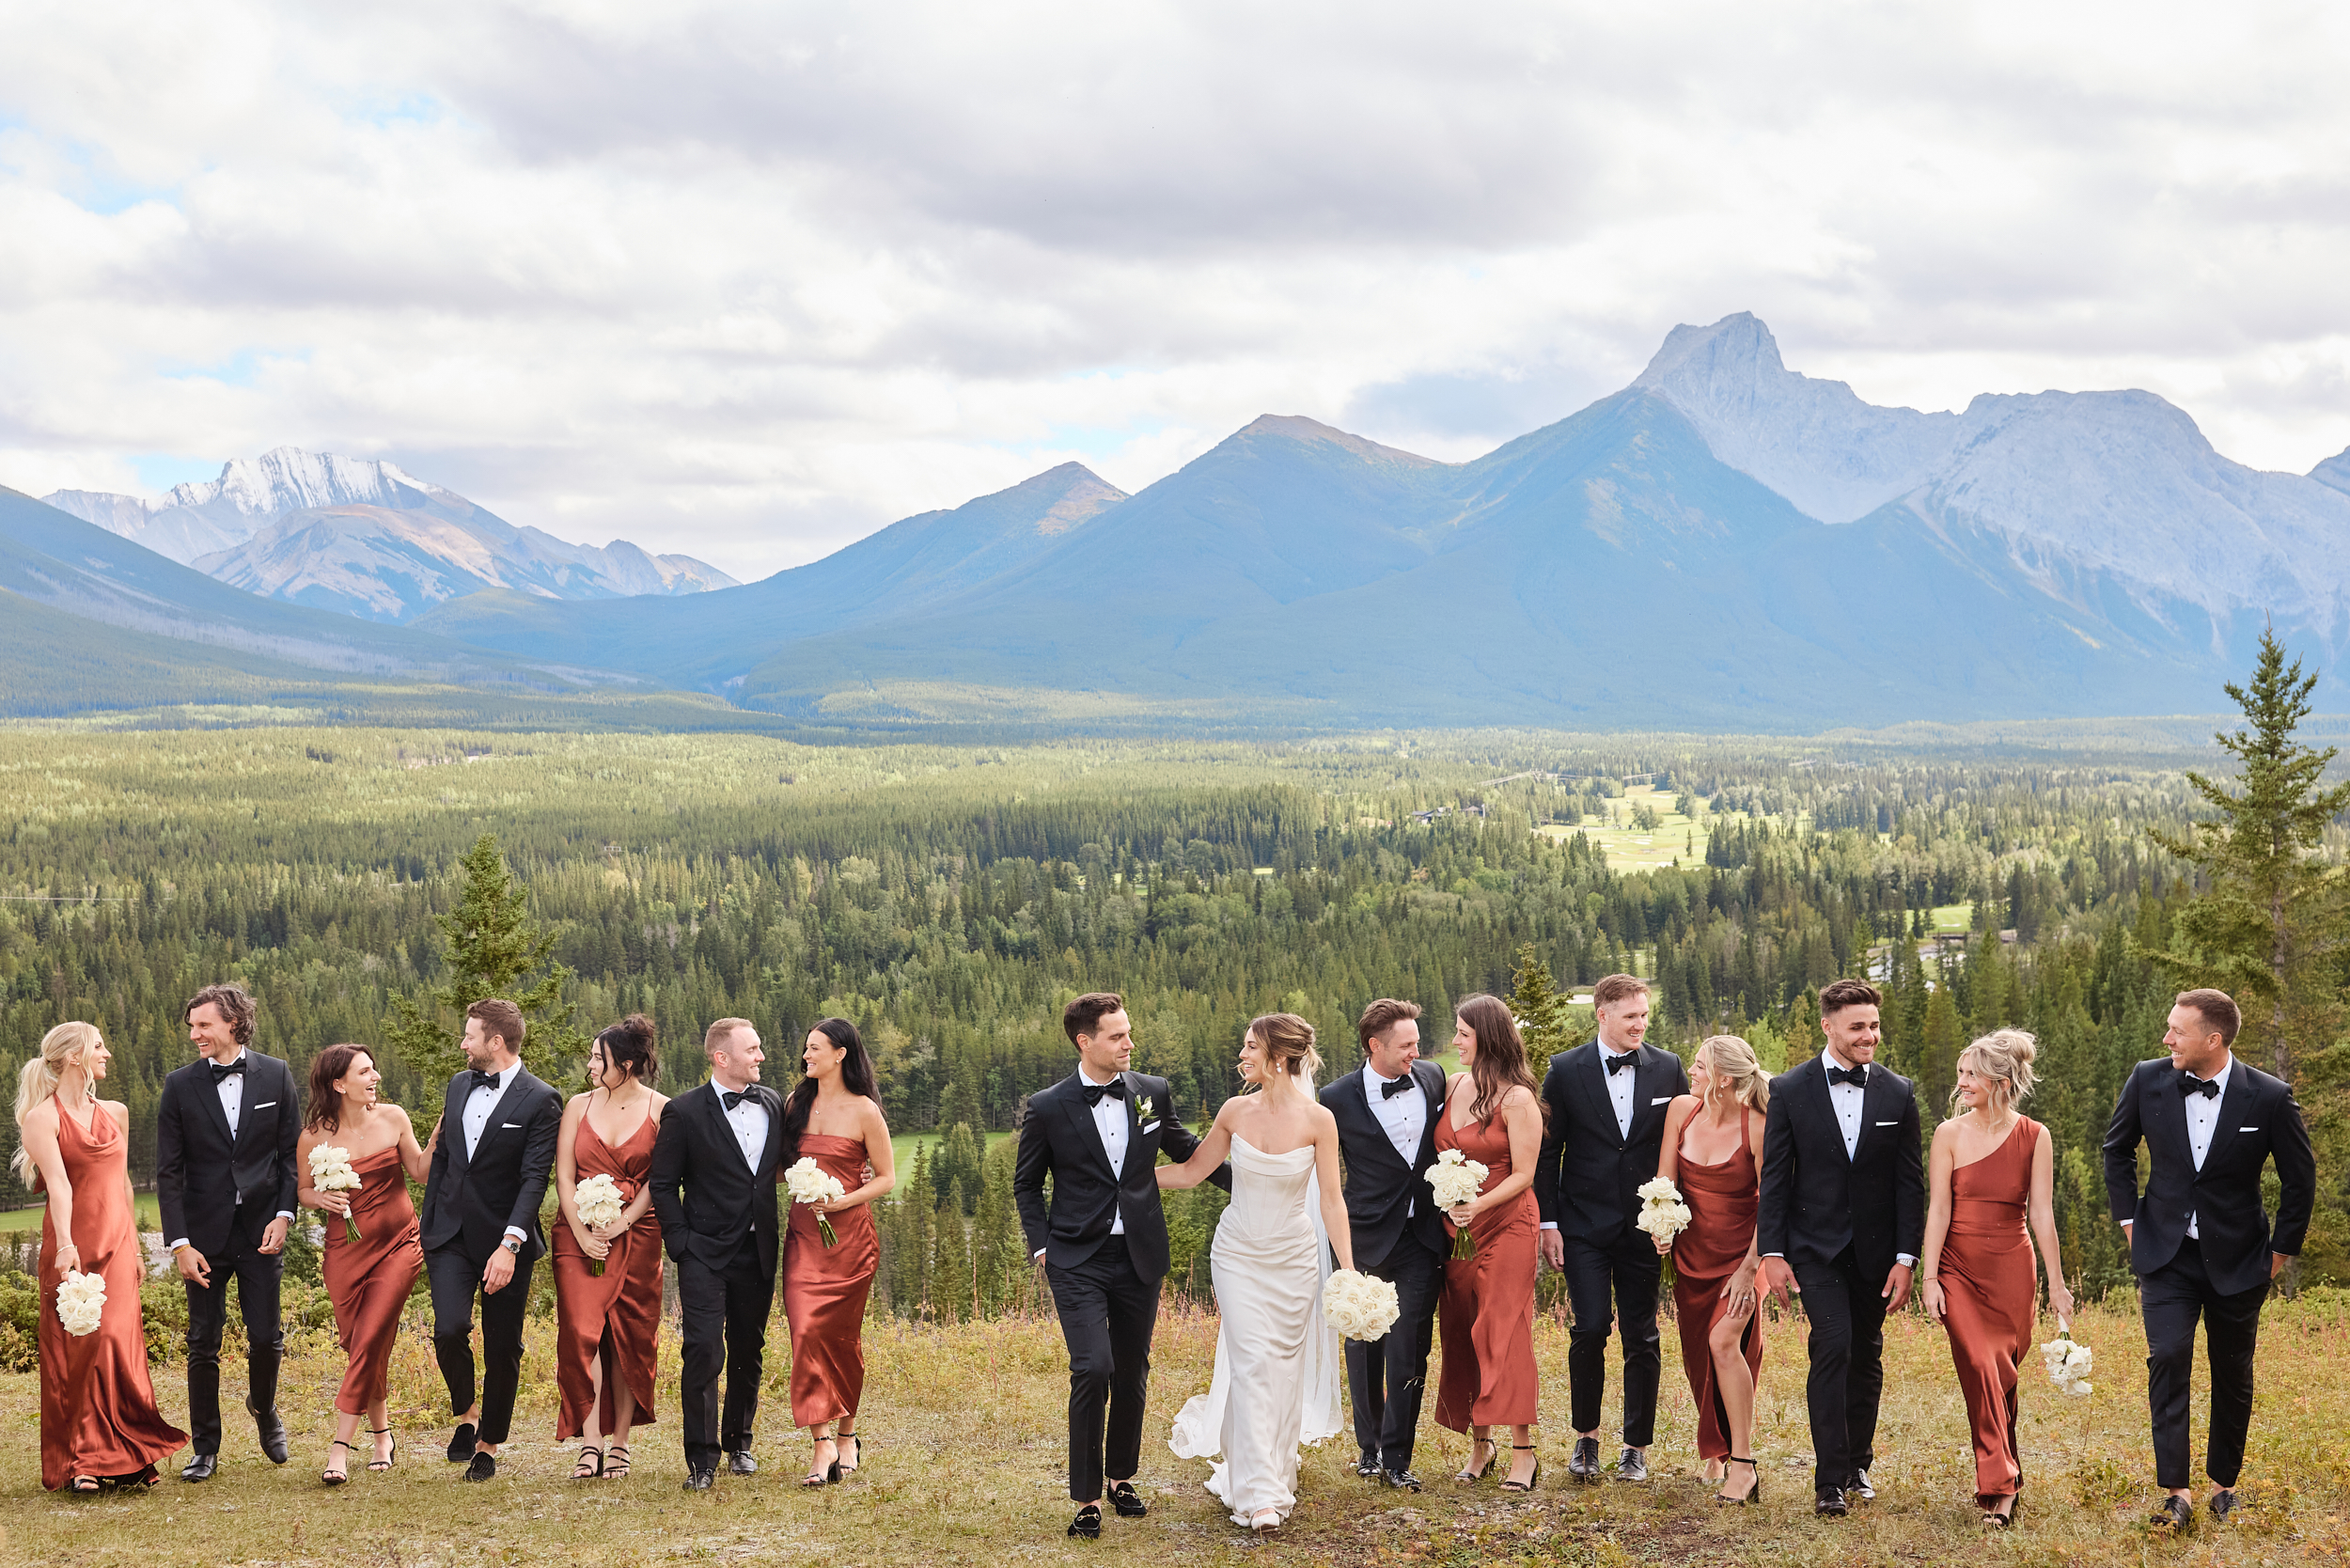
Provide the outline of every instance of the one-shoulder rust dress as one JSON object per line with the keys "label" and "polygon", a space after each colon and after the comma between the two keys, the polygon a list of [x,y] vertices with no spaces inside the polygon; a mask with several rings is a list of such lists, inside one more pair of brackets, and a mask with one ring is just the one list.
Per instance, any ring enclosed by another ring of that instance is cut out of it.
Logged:
{"label": "one-shoulder rust dress", "polygon": [[2026,1229],[2029,1188],[2041,1124],[2022,1117],[1995,1152],[1953,1170],[1950,1223],[1938,1262],[1939,1279],[1945,1294],[1945,1325],[1955,1369],[1967,1406],[1976,1462],[1978,1503],[2016,1492],[2021,1475],[2016,1444],[2019,1364],[2031,1350],[2037,1324],[2037,1269]]}
{"label": "one-shoulder rust dress", "polygon": [[330,1214],[324,1220],[325,1247],[321,1267],[348,1365],[335,1403],[338,1414],[362,1415],[386,1396],[389,1363],[403,1310],[424,1262],[418,1239],[418,1223],[397,1145],[352,1163],[363,1184],[349,1195],[362,1239],[350,1242],[343,1221]]}
{"label": "one-shoulder rust dress", "polygon": [[[658,1334],[663,1299],[662,1237],[650,1210],[612,1240],[600,1278],[565,1222],[552,1227],[551,1247],[556,1289],[558,1340],[556,1364],[559,1397],[556,1441],[583,1435],[589,1403],[596,1398],[595,1365],[601,1356],[604,1372],[598,1408],[598,1431],[610,1435],[616,1420],[616,1384],[625,1384],[634,1403],[633,1425],[653,1422]],[[650,1114],[618,1149],[607,1145],[584,1115],[573,1142],[576,1179],[610,1175],[625,1203],[633,1202],[648,1179],[657,1128]]]}

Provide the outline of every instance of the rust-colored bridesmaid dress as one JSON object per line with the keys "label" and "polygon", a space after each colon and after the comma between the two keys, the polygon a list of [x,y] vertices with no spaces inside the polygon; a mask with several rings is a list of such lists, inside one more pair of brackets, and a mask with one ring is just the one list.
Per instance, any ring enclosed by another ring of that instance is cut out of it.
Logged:
{"label": "rust-colored bridesmaid dress", "polygon": [[[782,1263],[784,1309],[789,1323],[792,1357],[789,1388],[794,1426],[808,1427],[856,1414],[866,1375],[860,1331],[870,1286],[878,1265],[878,1246],[870,1203],[831,1215],[837,1244],[825,1248],[811,1207],[791,1201]],[[869,1153],[862,1139],[809,1133],[799,1137],[799,1155],[812,1158],[850,1192],[864,1184]]]}
{"label": "rust-colored bridesmaid dress", "polygon": [[2026,1230],[2029,1187],[2041,1124],[2022,1117],[1994,1153],[1953,1170],[1950,1224],[1937,1264],[1945,1296],[1945,1325],[1972,1429],[1979,1506],[2018,1490],[2021,1475],[2015,1437],[2019,1364],[2032,1348],[2037,1320],[2037,1263]]}
{"label": "rust-colored bridesmaid dress", "polygon": [[[1685,1373],[1699,1415],[1698,1450],[1701,1459],[1725,1459],[1732,1456],[1716,1386],[1716,1367],[1709,1341],[1714,1328],[1728,1309],[1721,1291],[1744,1261],[1755,1235],[1759,1204],[1759,1171],[1751,1152],[1750,1128],[1743,1125],[1737,1152],[1713,1166],[1691,1162],[1684,1149],[1678,1157],[1678,1186],[1691,1211],[1691,1220],[1673,1242],[1674,1304]],[[1758,1377],[1764,1344],[1762,1312],[1751,1313],[1740,1343],[1750,1373]]]}
{"label": "rust-colored bridesmaid dress", "polygon": [[86,1133],[59,1105],[59,1152],[72,1193],[72,1239],[84,1272],[102,1277],[106,1295],[98,1329],[79,1338],[69,1334],[56,1315],[56,1293],[64,1275],[55,1263],[57,1242],[52,1210],[44,1214],[39,1269],[41,1309],[37,1332],[40,1382],[39,1428],[44,1488],[61,1490],[75,1477],[129,1480],[187,1443],[186,1435],[162,1419],[149,1376],[140,1299],[144,1257],[128,1192],[126,1134],[103,1106],[93,1105],[91,1128]]}
{"label": "rust-colored bridesmaid dress", "polygon": [[[1443,1349],[1436,1410],[1439,1425],[1465,1434],[1473,1426],[1532,1424],[1538,1420],[1539,1377],[1532,1342],[1539,1212],[1530,1189],[1513,1202],[1480,1212],[1470,1223],[1477,1249],[1472,1259],[1447,1261],[1437,1316]],[[1437,1152],[1454,1147],[1489,1168],[1480,1191],[1489,1190],[1512,1175],[1508,1127],[1497,1116],[1454,1130],[1449,1102],[1440,1114],[1434,1140]],[[1457,1092],[1474,1093],[1473,1084],[1464,1083]]]}
{"label": "rust-colored bridesmaid dress", "polygon": [[424,1262],[418,1239],[417,1220],[397,1145],[352,1163],[363,1184],[349,1196],[362,1239],[350,1242],[342,1219],[330,1214],[323,1216],[325,1246],[321,1265],[348,1366],[335,1402],[338,1413],[364,1417],[371,1405],[386,1398],[389,1363],[403,1310]]}
{"label": "rust-colored bridesmaid dress", "polygon": [[[553,1226],[552,1247],[558,1318],[557,1378],[559,1393],[556,1441],[583,1435],[589,1401],[596,1398],[595,1363],[601,1356],[604,1373],[597,1409],[599,1432],[610,1435],[616,1423],[615,1381],[624,1383],[634,1402],[633,1426],[653,1422],[658,1328],[662,1307],[662,1238],[650,1210],[613,1239],[601,1278],[592,1272],[592,1261],[580,1248],[567,1222]],[[618,1149],[607,1145],[584,1115],[573,1142],[576,1180],[603,1174],[612,1177],[625,1202],[633,1202],[648,1179],[656,1135],[655,1120],[650,1114]]]}

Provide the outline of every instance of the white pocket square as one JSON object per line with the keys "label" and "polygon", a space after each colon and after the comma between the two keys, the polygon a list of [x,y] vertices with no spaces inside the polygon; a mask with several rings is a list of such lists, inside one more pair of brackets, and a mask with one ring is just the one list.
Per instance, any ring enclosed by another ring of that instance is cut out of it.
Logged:
{"label": "white pocket square", "polygon": [[1147,1134],[1154,1131],[1161,1127],[1162,1123],[1159,1120],[1142,1124],[1139,1130],[1143,1133]]}
{"label": "white pocket square", "polygon": [[273,1107],[279,1102],[265,1102],[251,1107],[256,1110]]}
{"label": "white pocket square", "polygon": [[503,1128],[511,1129],[519,1129],[520,1125],[517,1123],[509,1122],[500,1124]]}
{"label": "white pocket square", "polygon": [[2238,1128],[2240,1133],[2256,1133],[2262,1129],[2257,1126],[2246,1126]]}
{"label": "white pocket square", "polygon": [[1667,1105],[1670,1102],[1671,1096],[1653,1097],[1651,1102],[1652,1105]]}
{"label": "white pocket square", "polygon": [[1876,1126],[1885,1127],[1897,1126],[1899,1123],[1897,1120],[1892,1121],[1880,1121],[1874,1123]]}

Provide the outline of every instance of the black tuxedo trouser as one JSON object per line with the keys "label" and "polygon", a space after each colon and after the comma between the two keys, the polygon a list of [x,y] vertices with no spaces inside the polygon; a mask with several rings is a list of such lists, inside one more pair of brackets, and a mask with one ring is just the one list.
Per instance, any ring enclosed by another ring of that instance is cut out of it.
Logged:
{"label": "black tuxedo trouser", "polygon": [[1623,1335],[1623,1443],[1640,1449],[1651,1444],[1661,1372],[1660,1337],[1656,1318],[1662,1260],[1646,1233],[1628,1227],[1621,1238],[1604,1247],[1562,1235],[1563,1267],[1573,1315],[1568,1359],[1572,1428],[1578,1434],[1599,1430],[1606,1382],[1606,1350],[1613,1323],[1620,1318]]}
{"label": "black tuxedo trouser", "polygon": [[219,1354],[226,1327],[229,1280],[236,1280],[240,1313],[246,1334],[248,1359],[248,1397],[254,1410],[274,1410],[284,1341],[280,1308],[283,1254],[263,1254],[258,1249],[266,1227],[276,1215],[256,1200],[238,1205],[226,1251],[206,1256],[212,1275],[209,1287],[183,1279],[188,1302],[187,1367],[192,1450],[198,1454],[218,1454],[224,1434],[219,1397]]}
{"label": "black tuxedo trouser", "polygon": [[[691,1257],[678,1262],[677,1272],[682,1339],[680,1396],[683,1447],[688,1466],[716,1466],[727,1453],[748,1450],[753,1442],[763,1366],[763,1350],[775,1290],[775,1274],[761,1265],[756,1231],[749,1231],[724,1268],[713,1268]],[[722,1408],[718,1392],[721,1371],[727,1379]]]}
{"label": "black tuxedo trouser", "polygon": [[1407,1232],[1398,1237],[1386,1260],[1361,1271],[1396,1286],[1400,1314],[1387,1334],[1376,1341],[1347,1340],[1344,1346],[1358,1448],[1365,1458],[1398,1473],[1410,1470],[1433,1338],[1434,1313],[1442,1284],[1444,1260]]}
{"label": "black tuxedo trouser", "polygon": [[2240,1476],[2254,1392],[2254,1362],[2260,1314],[2268,1292],[2267,1283],[2230,1295],[2213,1288],[2196,1239],[2185,1239],[2172,1262],[2139,1280],[2141,1310],[2149,1345],[2148,1386],[2158,1486],[2183,1489],[2190,1484],[2189,1386],[2198,1317],[2204,1324],[2212,1388],[2206,1474],[2219,1488],[2232,1488]]}
{"label": "black tuxedo trouser", "polygon": [[534,1262],[517,1259],[509,1282],[494,1294],[482,1292],[482,1276],[487,1261],[471,1258],[459,1245],[426,1251],[425,1258],[434,1319],[433,1348],[455,1414],[466,1411],[476,1403],[476,1370],[471,1342],[474,1302],[479,1295],[483,1366],[479,1394],[480,1413],[476,1440],[494,1445],[508,1441],[523,1358],[524,1330]]}
{"label": "black tuxedo trouser", "polygon": [[1139,1467],[1152,1340],[1160,1301],[1161,1280],[1143,1281],[1134,1266],[1124,1236],[1105,1237],[1090,1257],[1070,1269],[1046,1268],[1070,1359],[1070,1498],[1082,1504],[1100,1500],[1105,1478],[1130,1480]]}
{"label": "black tuxedo trouser", "polygon": [[1848,1247],[1826,1265],[1805,1264],[1794,1267],[1802,1307],[1810,1322],[1807,1403],[1815,1456],[1815,1491],[1848,1484],[1853,1473],[1874,1465],[1873,1445],[1883,1385],[1883,1326],[1887,1312],[1883,1277],[1868,1278]]}

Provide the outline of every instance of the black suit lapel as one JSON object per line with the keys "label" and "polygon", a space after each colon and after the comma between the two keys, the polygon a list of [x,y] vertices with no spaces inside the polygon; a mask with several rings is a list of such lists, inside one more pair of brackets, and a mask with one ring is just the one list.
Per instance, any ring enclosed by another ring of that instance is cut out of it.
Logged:
{"label": "black suit lapel", "polygon": [[1089,1087],[1080,1074],[1073,1074],[1067,1082],[1070,1091],[1066,1098],[1066,1112],[1074,1135],[1090,1152],[1103,1176],[1114,1185],[1118,1180],[1117,1173],[1112,1169],[1107,1152],[1093,1116],[1093,1108],[1087,1104],[1085,1090]]}
{"label": "black suit lapel", "polygon": [[2140,1081],[2140,1129],[2159,1168],[2174,1166],[2190,1184],[2197,1174],[2182,1094],[2177,1090],[2177,1071],[2165,1067]]}
{"label": "black suit lapel", "polygon": [[[1818,1118],[1824,1119],[1826,1136],[1833,1140],[1833,1147],[1840,1152],[1842,1149],[1841,1128],[1835,1105],[1831,1087],[1825,1075],[1825,1069],[1819,1058],[1814,1057],[1806,1065],[1807,1077],[1802,1090]],[[1866,1107],[1864,1094],[1864,1121]]]}
{"label": "black suit lapel", "polygon": [[1635,1067],[1635,1097],[1627,1143],[1637,1143],[1662,1119],[1667,1106],[1655,1103],[1661,1098],[1669,1100],[1672,1088],[1672,1067],[1679,1059],[1658,1049],[1643,1045],[1639,1064]]}
{"label": "black suit lapel", "polygon": [[208,1058],[200,1058],[195,1066],[196,1090],[212,1125],[216,1130],[223,1147],[233,1151],[236,1139],[231,1131],[216,1088],[211,1075]]}
{"label": "black suit lapel", "polygon": [[446,1094],[443,1121],[444,1143],[453,1163],[461,1168],[469,1169],[472,1158],[466,1148],[463,1121],[464,1106],[471,1094],[472,1081],[469,1072],[453,1079]]}
{"label": "black suit lapel", "polygon": [[2227,1085],[2220,1097],[2218,1110],[2202,1168],[2206,1170],[2215,1169],[2225,1150],[2237,1135],[2238,1129],[2251,1112],[2255,1096],[2249,1074],[2241,1061],[2234,1061],[2230,1069]]}
{"label": "black suit lapel", "polygon": [[1581,1094],[1594,1128],[1622,1146],[1622,1138],[1617,1135],[1614,1109],[1606,1090],[1605,1053],[1595,1041],[1575,1048],[1575,1053],[1589,1057],[1583,1067],[1577,1069],[1571,1060],[1566,1075],[1572,1088]]}

